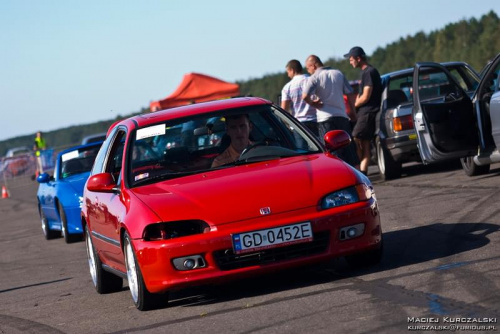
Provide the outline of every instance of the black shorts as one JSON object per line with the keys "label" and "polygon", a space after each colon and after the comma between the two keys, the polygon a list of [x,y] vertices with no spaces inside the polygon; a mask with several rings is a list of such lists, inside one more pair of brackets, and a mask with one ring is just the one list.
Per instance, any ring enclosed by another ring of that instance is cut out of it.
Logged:
{"label": "black shorts", "polygon": [[376,117],[375,119],[377,113],[373,112],[362,113],[357,115],[357,121],[354,127],[353,132],[353,137],[365,140],[370,140],[374,138],[375,134],[375,123]]}

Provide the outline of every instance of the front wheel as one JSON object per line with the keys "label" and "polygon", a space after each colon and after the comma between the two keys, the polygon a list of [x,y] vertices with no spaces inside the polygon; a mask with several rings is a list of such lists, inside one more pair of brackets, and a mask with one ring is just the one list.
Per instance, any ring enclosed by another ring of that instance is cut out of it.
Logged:
{"label": "front wheel", "polygon": [[384,180],[395,179],[401,177],[402,169],[402,165],[400,162],[396,162],[388,150],[384,148],[378,136],[376,139],[376,144],[377,162],[380,174]]}
{"label": "front wheel", "polygon": [[167,302],[167,296],[163,294],[153,294],[148,291],[144,283],[144,280],[138,264],[132,244],[128,233],[125,233],[124,240],[124,252],[128,283],[133,301],[137,309],[142,311],[147,310],[161,306]]}
{"label": "front wheel", "polygon": [[96,290],[100,294],[102,294],[119,291],[123,285],[123,279],[108,272],[104,271],[102,267],[102,263],[93,244],[88,227],[85,225],[85,241],[87,253],[89,268],[93,284]]}
{"label": "front wheel", "polygon": [[463,169],[467,176],[474,176],[481,175],[489,173],[490,169],[490,165],[478,165],[474,162],[473,157],[468,157],[464,158],[461,158],[460,161]]}

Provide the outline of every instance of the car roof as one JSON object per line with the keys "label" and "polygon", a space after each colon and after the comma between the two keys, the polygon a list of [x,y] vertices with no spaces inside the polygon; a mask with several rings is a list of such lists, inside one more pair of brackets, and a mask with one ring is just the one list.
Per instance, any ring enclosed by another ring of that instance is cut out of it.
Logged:
{"label": "car roof", "polygon": [[96,142],[92,142],[87,144],[83,144],[70,147],[63,150],[58,153],[58,158],[62,156],[64,154],[68,152],[76,150],[82,148],[97,146],[98,146],[102,145],[103,141],[98,141]]}
{"label": "car roof", "polygon": [[239,97],[237,98],[232,98],[207,102],[198,103],[174,108],[153,112],[137,115],[124,120],[113,125],[113,128],[118,125],[132,122],[139,128],[163,121],[167,121],[179,118],[205,114],[216,111],[220,111],[250,106],[269,105],[273,102],[257,97]]}
{"label": "car roof", "polygon": [[[411,73],[413,72],[414,68],[412,67],[395,71],[383,74],[381,77],[382,78],[392,77],[406,74]],[[446,62],[438,63],[441,65],[447,67],[462,66],[466,66],[470,68],[472,67],[465,62],[454,61],[452,62]]]}
{"label": "car roof", "polygon": [[99,133],[93,134],[86,136],[82,139],[81,144],[87,144],[93,142],[95,142],[104,141],[106,137],[107,133],[105,132],[101,133]]}

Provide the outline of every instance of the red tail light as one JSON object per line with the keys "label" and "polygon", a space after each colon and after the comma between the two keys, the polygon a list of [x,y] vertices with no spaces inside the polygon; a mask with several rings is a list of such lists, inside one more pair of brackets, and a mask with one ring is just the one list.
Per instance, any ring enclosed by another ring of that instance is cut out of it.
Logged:
{"label": "red tail light", "polygon": [[412,115],[405,115],[407,116],[402,116],[393,118],[393,127],[394,131],[397,131],[410,130],[414,128],[414,125]]}

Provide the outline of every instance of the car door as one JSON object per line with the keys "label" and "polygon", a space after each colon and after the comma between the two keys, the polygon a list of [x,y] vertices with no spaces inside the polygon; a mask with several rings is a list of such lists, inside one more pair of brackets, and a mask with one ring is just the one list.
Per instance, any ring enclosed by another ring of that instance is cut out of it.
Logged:
{"label": "car door", "polygon": [[418,147],[423,163],[428,164],[477,154],[479,138],[477,130],[472,101],[453,76],[445,67],[438,63],[417,63],[414,68],[413,79],[413,108],[412,112],[418,141]]}
{"label": "car door", "polygon": [[[93,215],[89,215],[89,222],[92,226],[92,234],[95,239],[95,243],[104,264],[119,270],[124,271],[123,260],[120,244],[120,225],[126,210],[122,193],[119,191],[109,193],[103,192],[88,192],[91,202]],[[124,144],[126,136],[126,130],[119,128],[114,134],[110,135],[110,141],[109,149],[103,148],[106,149],[106,156],[102,160],[103,169],[93,172],[104,172],[112,174],[116,182],[116,188],[120,190],[122,181],[121,171],[123,162],[123,158]]]}
{"label": "car door", "polygon": [[500,67],[500,54],[498,54],[485,68],[482,72],[483,76],[477,94],[477,100],[476,105],[480,108],[482,117],[485,121],[484,123],[491,126],[484,126],[485,130],[486,131],[490,130],[493,142],[492,149],[498,149],[500,146],[500,85],[499,79]]}

